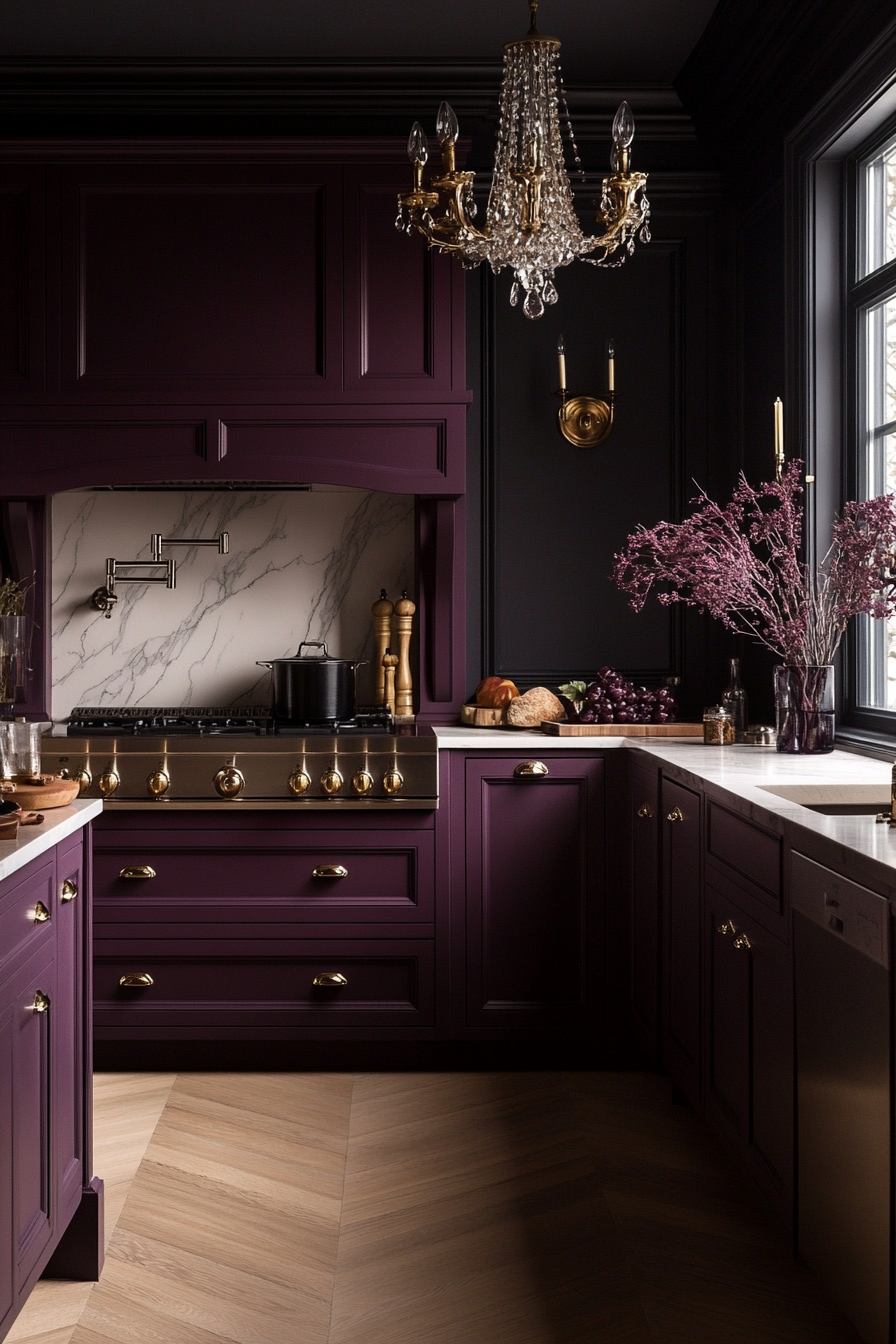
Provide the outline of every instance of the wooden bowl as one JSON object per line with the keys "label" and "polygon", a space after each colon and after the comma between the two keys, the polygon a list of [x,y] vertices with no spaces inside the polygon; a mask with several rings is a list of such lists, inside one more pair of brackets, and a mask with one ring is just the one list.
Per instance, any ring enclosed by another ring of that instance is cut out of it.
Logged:
{"label": "wooden bowl", "polygon": [[11,800],[5,799],[0,804],[0,841],[10,841],[16,838],[21,812],[19,804]]}

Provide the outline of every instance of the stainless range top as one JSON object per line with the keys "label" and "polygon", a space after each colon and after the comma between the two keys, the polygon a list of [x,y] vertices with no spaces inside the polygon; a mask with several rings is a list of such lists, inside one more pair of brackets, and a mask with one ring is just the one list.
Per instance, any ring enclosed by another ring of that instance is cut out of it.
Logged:
{"label": "stainless range top", "polygon": [[42,749],[42,770],[79,779],[82,797],[102,797],[112,808],[269,808],[430,809],[438,806],[438,758],[436,737],[430,728],[394,724],[383,715],[362,715],[350,723],[305,725],[274,723],[267,710],[239,710],[78,710],[70,717],[66,737],[45,736]]}

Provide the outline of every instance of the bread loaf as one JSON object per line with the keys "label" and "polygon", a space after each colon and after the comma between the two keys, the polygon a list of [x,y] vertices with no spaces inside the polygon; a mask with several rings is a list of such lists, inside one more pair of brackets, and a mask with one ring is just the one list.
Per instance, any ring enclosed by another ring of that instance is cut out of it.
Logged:
{"label": "bread loaf", "polygon": [[475,696],[477,705],[493,708],[502,708],[520,694],[512,681],[495,676],[484,678],[477,688]]}
{"label": "bread loaf", "polygon": [[506,712],[507,722],[520,727],[537,727],[542,721],[553,722],[565,719],[565,711],[561,701],[545,687],[534,687],[508,704]]}

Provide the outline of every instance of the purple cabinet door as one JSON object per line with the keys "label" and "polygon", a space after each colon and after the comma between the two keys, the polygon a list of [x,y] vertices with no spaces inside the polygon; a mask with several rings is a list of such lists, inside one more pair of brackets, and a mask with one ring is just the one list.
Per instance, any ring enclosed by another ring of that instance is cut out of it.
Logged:
{"label": "purple cabinet door", "polygon": [[31,400],[43,395],[46,364],[46,339],[44,241],[44,174],[41,168],[23,164],[8,167],[0,192],[0,380],[5,401],[12,403]]}
{"label": "purple cabinet door", "polygon": [[547,775],[520,774],[528,758],[467,758],[465,780],[467,1026],[567,1033],[584,1027],[592,1020],[598,999],[593,962],[600,911],[603,816],[603,761],[585,757],[563,758],[544,753]]}
{"label": "purple cabinet door", "polygon": [[630,993],[633,1035],[645,1059],[655,1068],[659,1060],[660,923],[659,844],[659,809],[658,770],[636,767],[632,769],[629,792],[631,863]]}
{"label": "purple cabinet door", "polygon": [[14,1217],[13,1238],[16,1290],[18,1295],[48,1246],[54,1229],[55,1208],[53,1179],[51,1108],[52,1103],[51,1066],[54,1034],[60,1007],[56,990],[55,946],[51,943],[25,963],[7,986],[8,999],[13,1005],[12,1083],[13,1107],[12,1145],[14,1154],[13,1197]]}
{"label": "purple cabinet door", "polygon": [[663,778],[661,794],[664,947],[663,952],[664,994],[663,1063],[676,1085],[695,1108],[700,1106],[701,1077],[701,797],[690,789]]}
{"label": "purple cabinet door", "polygon": [[13,1048],[17,1023],[15,1006],[10,1002],[0,1010],[0,1339],[4,1336],[7,1325],[11,1322],[14,1298],[13,1172],[13,1148],[9,1137],[13,1131]]}
{"label": "purple cabinet door", "polygon": [[75,848],[57,852],[54,922],[56,926],[57,970],[56,1010],[52,1021],[53,1149],[54,1176],[57,1204],[56,1227],[65,1226],[79,1202],[84,1178],[83,1165],[84,1143],[83,1125],[85,1085],[83,1023],[84,950],[83,921],[87,897],[82,848],[80,844]]}
{"label": "purple cabinet door", "polygon": [[705,889],[706,1003],[706,1066],[705,1097],[707,1118],[732,1143],[785,1224],[792,1223],[793,1142],[794,1116],[792,969],[789,948],[728,896],[707,882]]}

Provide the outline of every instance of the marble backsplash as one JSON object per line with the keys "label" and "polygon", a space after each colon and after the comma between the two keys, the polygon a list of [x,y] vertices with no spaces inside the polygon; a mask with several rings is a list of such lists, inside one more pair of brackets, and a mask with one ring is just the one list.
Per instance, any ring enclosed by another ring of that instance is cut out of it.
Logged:
{"label": "marble backsplash", "polygon": [[[404,588],[414,593],[414,503],[412,497],[316,485],[308,491],[109,491],[60,493],[53,500],[53,719],[63,719],[77,706],[164,706],[269,703],[271,675],[254,661],[294,655],[302,639],[326,640],[331,657],[368,659],[372,643],[371,606],[383,586],[394,600]],[[176,588],[129,582],[118,585],[119,599],[109,620],[90,606],[91,593],[105,582],[105,559],[149,559],[151,532],[172,538],[212,537],[224,530],[229,533],[230,553],[222,556],[216,548],[178,546],[164,552],[177,560]],[[359,672],[359,700],[369,697],[370,670]]]}

